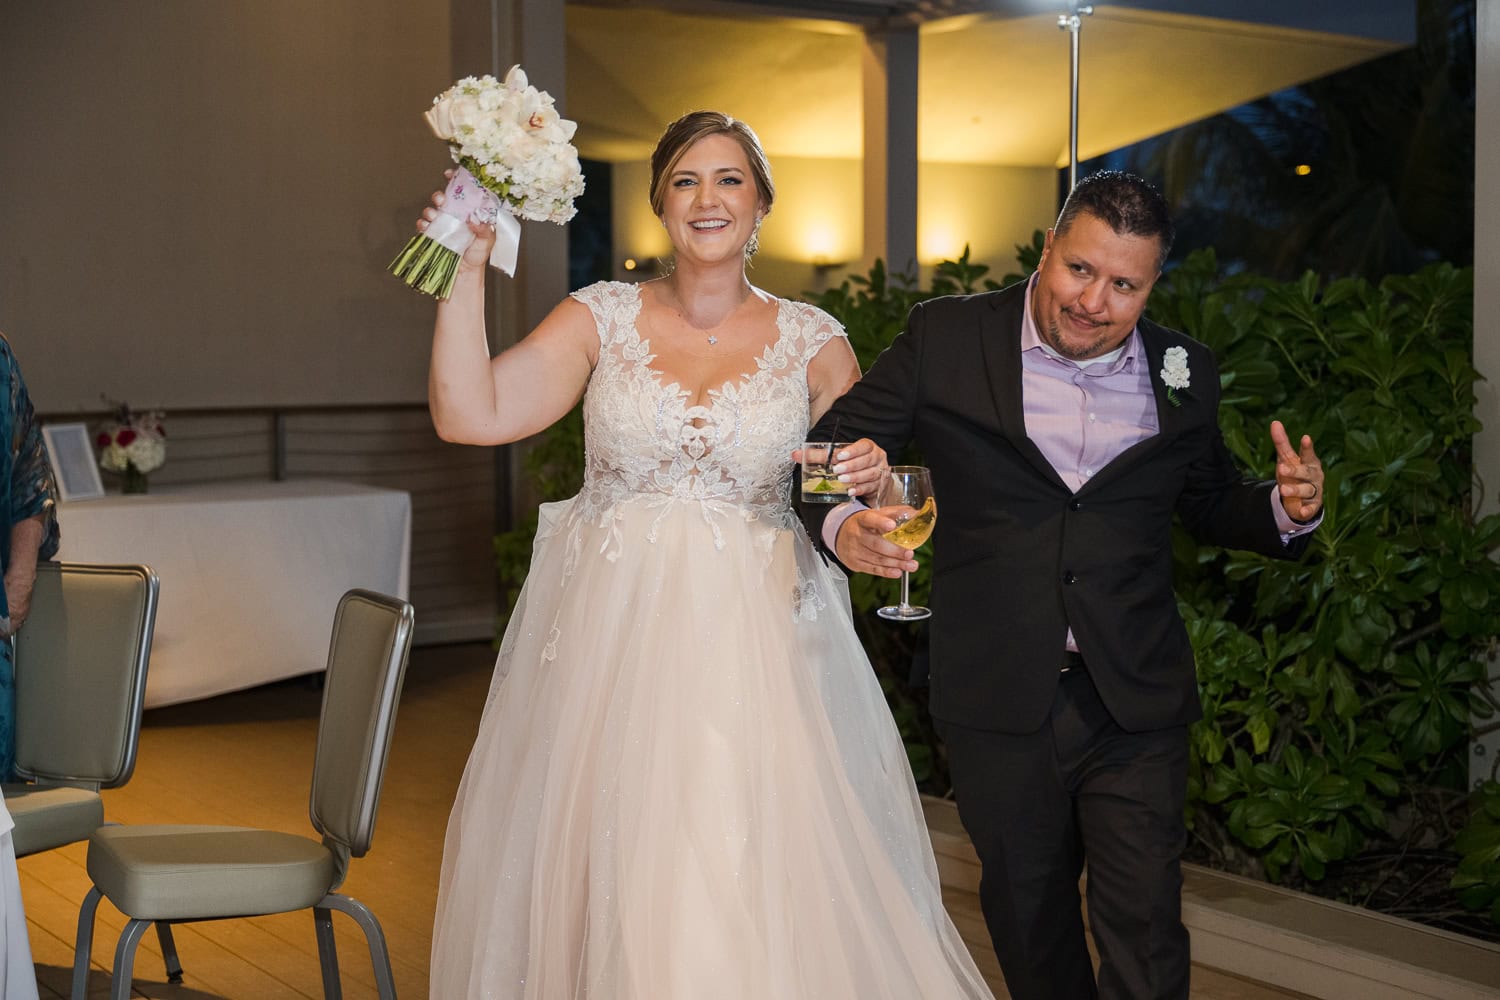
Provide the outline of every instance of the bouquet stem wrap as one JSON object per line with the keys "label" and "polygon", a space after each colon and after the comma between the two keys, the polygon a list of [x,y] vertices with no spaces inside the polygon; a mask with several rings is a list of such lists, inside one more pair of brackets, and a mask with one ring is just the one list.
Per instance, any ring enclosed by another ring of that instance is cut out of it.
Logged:
{"label": "bouquet stem wrap", "polygon": [[490,265],[513,277],[518,257],[521,224],[497,196],[482,186],[468,169],[457,167],[446,189],[444,203],[426,231],[413,237],[391,264],[390,270],[411,286],[442,299],[448,298],[455,280],[460,259],[475,237],[466,224],[470,219],[493,225],[497,238],[489,259]]}

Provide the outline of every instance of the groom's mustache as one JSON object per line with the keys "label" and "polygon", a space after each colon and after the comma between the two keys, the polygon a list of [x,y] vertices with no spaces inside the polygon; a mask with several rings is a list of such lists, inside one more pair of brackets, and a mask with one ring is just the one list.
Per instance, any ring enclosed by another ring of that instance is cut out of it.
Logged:
{"label": "groom's mustache", "polygon": [[1108,325],[1105,321],[1095,320],[1071,307],[1062,307],[1061,312],[1078,324],[1096,327],[1100,327]]}

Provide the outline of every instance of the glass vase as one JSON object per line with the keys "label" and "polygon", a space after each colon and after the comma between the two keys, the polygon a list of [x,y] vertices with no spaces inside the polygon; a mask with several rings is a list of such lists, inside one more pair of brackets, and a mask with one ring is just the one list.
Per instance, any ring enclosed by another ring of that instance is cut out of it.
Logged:
{"label": "glass vase", "polygon": [[148,490],[148,479],[146,474],[138,469],[133,463],[128,463],[123,473],[123,494],[146,494]]}

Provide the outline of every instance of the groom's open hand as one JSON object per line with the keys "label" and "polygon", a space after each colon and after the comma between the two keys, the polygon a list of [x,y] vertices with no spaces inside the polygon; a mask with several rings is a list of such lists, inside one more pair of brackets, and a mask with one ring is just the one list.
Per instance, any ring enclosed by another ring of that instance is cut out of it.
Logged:
{"label": "groom's open hand", "polygon": [[899,577],[902,571],[913,572],[919,567],[911,551],[886,540],[882,535],[896,528],[897,522],[893,515],[900,512],[910,512],[910,508],[890,507],[862,510],[848,517],[840,527],[835,546],[839,561],[850,570],[891,578]]}
{"label": "groom's open hand", "polygon": [[1304,523],[1312,521],[1320,514],[1324,501],[1324,470],[1316,453],[1310,436],[1302,436],[1299,450],[1294,450],[1284,427],[1280,421],[1273,421],[1270,426],[1271,435],[1277,454],[1276,480],[1281,501],[1286,512],[1293,520]]}

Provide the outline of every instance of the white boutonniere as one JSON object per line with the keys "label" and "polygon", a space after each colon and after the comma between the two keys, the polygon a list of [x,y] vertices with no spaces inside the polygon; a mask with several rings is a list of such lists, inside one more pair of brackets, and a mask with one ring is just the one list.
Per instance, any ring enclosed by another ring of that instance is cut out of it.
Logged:
{"label": "white boutonniere", "polygon": [[1187,353],[1184,347],[1174,346],[1166,350],[1163,361],[1164,365],[1160,372],[1160,377],[1167,388],[1166,395],[1172,406],[1177,407],[1182,404],[1175,390],[1187,390],[1190,385],[1190,370],[1187,364]]}

